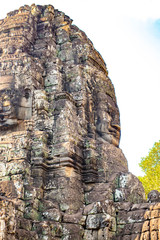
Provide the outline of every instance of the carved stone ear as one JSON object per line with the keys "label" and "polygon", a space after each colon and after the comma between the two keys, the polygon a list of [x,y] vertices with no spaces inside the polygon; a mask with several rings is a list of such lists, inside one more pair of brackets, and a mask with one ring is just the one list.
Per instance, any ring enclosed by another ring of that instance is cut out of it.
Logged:
{"label": "carved stone ear", "polygon": [[35,105],[35,109],[38,110],[39,114],[42,110],[48,111],[49,105],[47,99],[46,92],[43,90],[36,90],[34,91]]}
{"label": "carved stone ear", "polygon": [[31,118],[32,116],[32,97],[31,90],[28,88],[24,89],[24,91],[22,97],[21,96],[18,112],[18,119],[23,120],[27,120]]}

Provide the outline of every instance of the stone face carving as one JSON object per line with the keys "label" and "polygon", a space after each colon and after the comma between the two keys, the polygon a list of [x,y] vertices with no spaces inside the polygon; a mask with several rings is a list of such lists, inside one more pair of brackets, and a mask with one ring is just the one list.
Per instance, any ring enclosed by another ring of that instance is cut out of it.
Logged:
{"label": "stone face carving", "polygon": [[16,104],[16,98],[15,93],[12,89],[11,85],[12,81],[12,76],[8,76],[6,77],[1,77],[0,81],[1,81],[0,99],[0,125],[1,129],[3,127],[11,126],[17,124],[17,118],[15,102]]}
{"label": "stone face carving", "polygon": [[15,89],[14,84],[14,78],[11,76],[4,76],[0,78],[1,83],[0,98],[0,128],[3,129],[9,127],[11,127],[18,124],[18,120],[24,120],[31,119],[32,115],[32,98],[30,89],[26,88]]}
{"label": "stone face carving", "polygon": [[[33,5],[31,7],[26,5],[8,14],[6,18],[0,21],[0,231],[0,240],[10,239],[19,240],[41,239],[56,240],[60,239],[87,240],[96,239],[100,240],[109,239],[132,239],[150,233],[145,226],[152,223],[144,213],[146,211],[152,211],[150,204],[145,202],[143,187],[136,177],[129,173],[125,156],[119,147],[120,133],[120,126],[119,111],[117,106],[114,88],[108,76],[108,72],[101,56],[94,48],[92,43],[82,31],[72,24],[72,20],[63,13],[50,6]],[[158,226],[152,230],[158,235]],[[158,203],[153,209],[159,209]],[[141,224],[144,223],[144,232]]]}
{"label": "stone face carving", "polygon": [[111,97],[106,94],[101,92],[97,94],[99,102],[97,104],[97,116],[96,129],[98,134],[105,140],[110,143],[116,145],[114,146],[119,146],[120,134],[120,128],[119,113],[117,108],[116,103]]}

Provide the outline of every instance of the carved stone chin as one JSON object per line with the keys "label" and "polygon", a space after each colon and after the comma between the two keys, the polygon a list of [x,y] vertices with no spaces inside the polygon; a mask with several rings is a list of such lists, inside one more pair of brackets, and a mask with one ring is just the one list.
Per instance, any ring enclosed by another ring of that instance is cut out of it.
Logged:
{"label": "carved stone chin", "polygon": [[[114,124],[112,128],[108,123],[109,122],[104,121],[100,123],[99,122],[99,126],[97,126],[97,132],[103,139],[111,144],[115,145],[117,147],[119,146],[120,136],[120,126],[116,125],[115,126]],[[104,131],[105,130],[107,131]]]}

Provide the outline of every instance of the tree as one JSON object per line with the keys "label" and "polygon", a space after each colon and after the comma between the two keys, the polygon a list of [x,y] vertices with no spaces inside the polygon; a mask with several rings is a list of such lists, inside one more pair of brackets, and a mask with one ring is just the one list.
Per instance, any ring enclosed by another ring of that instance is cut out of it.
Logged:
{"label": "tree", "polygon": [[151,149],[150,149],[149,153],[146,157],[142,158],[140,163],[139,165],[145,174],[143,177],[138,177],[141,182],[142,182],[146,195],[146,197],[151,190],[156,190],[160,191],[160,140],[159,142],[155,142],[155,143]]}

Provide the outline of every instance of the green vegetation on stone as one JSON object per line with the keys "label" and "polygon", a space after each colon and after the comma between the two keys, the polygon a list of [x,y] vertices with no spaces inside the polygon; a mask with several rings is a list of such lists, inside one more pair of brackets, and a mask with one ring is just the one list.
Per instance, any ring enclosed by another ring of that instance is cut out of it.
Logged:
{"label": "green vegetation on stone", "polygon": [[146,197],[151,190],[156,190],[160,191],[160,140],[159,142],[155,142],[154,146],[151,148],[147,156],[141,159],[141,161],[139,165],[145,174],[143,177],[138,177],[141,182],[142,182],[146,195]]}

